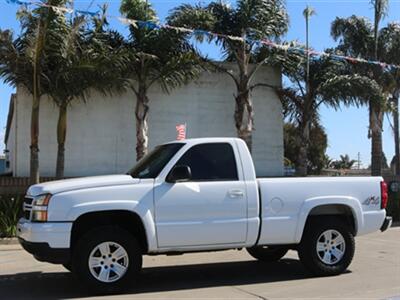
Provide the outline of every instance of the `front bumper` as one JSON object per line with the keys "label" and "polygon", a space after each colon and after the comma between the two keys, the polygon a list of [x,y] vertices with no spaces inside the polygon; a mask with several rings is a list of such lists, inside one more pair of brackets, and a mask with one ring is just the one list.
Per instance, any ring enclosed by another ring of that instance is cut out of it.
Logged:
{"label": "front bumper", "polygon": [[35,258],[39,260],[54,263],[64,263],[68,262],[70,253],[70,239],[72,226],[72,222],[51,222],[39,223],[31,222],[21,217],[17,225],[17,235],[20,243],[26,251],[34,255]]}
{"label": "front bumper", "polygon": [[70,262],[70,249],[66,248],[51,248],[48,243],[42,243],[28,242],[21,238],[18,239],[20,243],[25,250],[34,256],[37,260],[57,264],[64,264]]}
{"label": "front bumper", "polygon": [[380,229],[383,232],[387,230],[387,229],[391,227],[392,223],[392,217],[388,216],[386,216],[384,221]]}
{"label": "front bumper", "polygon": [[48,243],[51,248],[70,248],[70,241],[72,226],[72,222],[47,222],[41,223],[31,222],[21,217],[17,225],[17,236],[22,239],[29,242],[40,243]]}

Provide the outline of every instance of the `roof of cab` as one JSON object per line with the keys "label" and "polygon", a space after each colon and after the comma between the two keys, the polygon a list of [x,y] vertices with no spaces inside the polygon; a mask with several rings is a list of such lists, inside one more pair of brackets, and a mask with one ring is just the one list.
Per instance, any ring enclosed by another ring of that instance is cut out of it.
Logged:
{"label": "roof of cab", "polygon": [[240,140],[239,138],[229,137],[208,137],[204,138],[192,138],[183,140],[179,140],[171,141],[163,144],[179,143],[192,144],[208,143],[215,142],[213,143],[220,142],[230,142],[238,140]]}

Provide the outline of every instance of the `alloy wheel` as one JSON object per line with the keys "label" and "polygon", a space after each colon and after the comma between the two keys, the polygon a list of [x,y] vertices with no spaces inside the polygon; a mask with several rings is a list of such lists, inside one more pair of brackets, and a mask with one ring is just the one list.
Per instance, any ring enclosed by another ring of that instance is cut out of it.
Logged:
{"label": "alloy wheel", "polygon": [[345,246],[346,248],[345,240],[340,232],[336,230],[325,230],[319,237],[317,241],[316,248],[317,254],[319,259],[324,263],[328,265],[332,265],[338,263],[343,257],[345,253]]}
{"label": "alloy wheel", "polygon": [[89,269],[92,275],[98,280],[102,282],[109,283],[114,282],[120,279],[124,276],[128,269],[129,263],[129,257],[127,251],[119,244],[115,242],[103,242],[95,247],[90,254],[88,261]]}

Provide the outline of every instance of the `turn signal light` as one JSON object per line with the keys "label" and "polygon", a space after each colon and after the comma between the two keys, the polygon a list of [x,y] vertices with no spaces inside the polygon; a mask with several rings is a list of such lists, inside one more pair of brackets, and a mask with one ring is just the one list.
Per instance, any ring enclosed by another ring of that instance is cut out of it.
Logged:
{"label": "turn signal light", "polygon": [[47,211],[43,211],[37,210],[36,211],[32,211],[32,221],[37,222],[46,222],[48,218],[48,214]]}

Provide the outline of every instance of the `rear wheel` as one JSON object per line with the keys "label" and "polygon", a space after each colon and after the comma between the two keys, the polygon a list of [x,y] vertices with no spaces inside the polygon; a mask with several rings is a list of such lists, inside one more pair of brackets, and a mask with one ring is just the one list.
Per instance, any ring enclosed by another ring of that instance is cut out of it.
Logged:
{"label": "rear wheel", "polygon": [[302,240],[298,248],[299,257],[301,261],[313,274],[322,276],[337,275],[345,271],[350,264],[353,258],[355,250],[355,244],[354,237],[349,227],[339,218],[330,217],[326,217],[323,219],[315,220],[309,223],[305,230]]}
{"label": "rear wheel", "polygon": [[247,248],[248,253],[253,257],[261,261],[270,262],[277,261],[281,259],[288,251],[289,250],[287,247],[283,246],[255,246],[257,247]]}
{"label": "rear wheel", "polygon": [[134,280],[137,276],[142,266],[142,259],[141,248],[133,235],[121,228],[113,226],[106,226],[92,230],[84,235],[77,243],[73,253],[72,266],[72,271],[84,285],[88,287],[96,293],[113,293],[121,291],[131,286]]}

